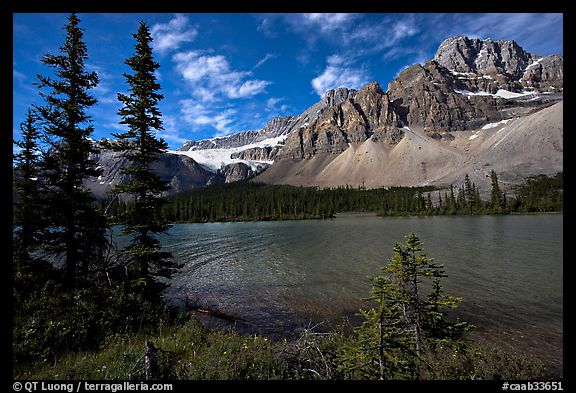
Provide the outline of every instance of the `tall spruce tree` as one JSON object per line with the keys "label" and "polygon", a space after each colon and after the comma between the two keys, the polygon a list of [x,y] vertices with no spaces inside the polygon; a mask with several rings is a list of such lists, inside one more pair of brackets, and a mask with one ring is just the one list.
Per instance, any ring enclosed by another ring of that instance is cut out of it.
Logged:
{"label": "tall spruce tree", "polygon": [[21,150],[14,157],[14,190],[16,194],[16,202],[14,206],[14,218],[16,227],[15,234],[15,260],[17,269],[24,267],[31,262],[31,252],[38,246],[40,237],[44,226],[42,210],[42,190],[40,174],[40,160],[41,152],[38,142],[40,134],[36,126],[37,116],[29,109],[25,120],[20,125],[22,139],[13,143]]}
{"label": "tall spruce tree", "polygon": [[118,98],[124,105],[118,112],[121,118],[120,124],[127,125],[128,131],[112,135],[118,139],[109,145],[113,150],[122,152],[131,163],[121,171],[129,177],[128,181],[115,187],[113,193],[118,194],[130,194],[133,208],[124,212],[120,219],[124,224],[123,233],[133,236],[131,244],[124,250],[131,260],[131,271],[134,277],[143,283],[144,293],[153,297],[164,287],[158,278],[169,278],[178,266],[171,258],[171,253],[161,251],[161,245],[156,235],[166,231],[170,226],[162,214],[162,206],[166,202],[161,193],[168,188],[167,183],[151,171],[150,165],[158,159],[158,155],[168,149],[165,140],[155,138],[155,132],[164,129],[158,105],[163,96],[157,92],[162,88],[156,81],[155,71],[161,66],[154,60],[151,46],[152,38],[145,22],[141,22],[137,33],[133,35],[136,40],[135,53],[124,62],[133,70],[133,74],[124,73],[129,87],[129,94],[118,94]]}
{"label": "tall spruce tree", "polygon": [[[65,258],[65,280],[70,287],[75,285],[79,274],[86,275],[91,264],[97,263],[106,244],[106,222],[97,209],[90,193],[82,184],[88,176],[97,176],[99,172],[94,161],[89,158],[90,153],[95,151],[89,137],[94,130],[91,116],[85,111],[96,103],[96,99],[89,94],[89,90],[97,86],[99,80],[96,72],[88,72],[85,68],[85,62],[88,58],[87,48],[83,38],[83,29],[79,27],[80,20],[75,14],[71,14],[65,27],[66,39],[58,55],[47,54],[42,57],[42,64],[55,69],[53,77],[38,75],[40,92],[47,105],[36,107],[50,147],[44,156],[42,173],[47,185],[46,194],[48,207],[47,212],[51,229],[44,240],[48,251]],[[49,93],[44,93],[41,89],[48,89]]]}

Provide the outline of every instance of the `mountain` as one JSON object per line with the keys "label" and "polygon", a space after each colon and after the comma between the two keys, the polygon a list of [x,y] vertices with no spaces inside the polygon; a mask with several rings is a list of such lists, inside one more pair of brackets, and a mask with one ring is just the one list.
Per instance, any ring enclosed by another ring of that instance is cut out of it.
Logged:
{"label": "mountain", "polygon": [[335,106],[354,96],[356,91],[352,89],[340,88],[328,90],[321,101],[315,104],[297,116],[282,116],[273,118],[261,131],[244,131],[223,137],[219,137],[203,140],[186,142],[182,147],[170,153],[189,156],[209,170],[215,172],[229,164],[236,163],[243,163],[249,165],[254,172],[258,172],[272,164],[288,135],[313,123],[326,111]]}
{"label": "mountain", "polygon": [[[274,117],[262,130],[243,131],[227,136],[188,142],[178,149],[161,155],[152,169],[171,184],[170,192],[178,192],[215,183],[231,182],[255,176],[255,180],[270,183],[329,187],[343,185],[374,187],[401,185],[409,186],[459,184],[466,173],[486,193],[490,188],[488,175],[491,169],[497,170],[504,191],[528,176],[541,173],[550,174],[563,170],[563,57],[559,55],[543,56],[528,53],[514,41],[479,40],[457,35],[442,42],[432,60],[406,68],[389,84],[385,92],[377,82],[371,82],[358,90],[343,88],[328,90],[322,99],[299,115]],[[86,181],[97,196],[102,197],[124,178],[119,170],[127,162],[116,153],[103,150],[94,157],[104,171],[100,178]]]}
{"label": "mountain", "polygon": [[270,168],[255,178],[260,182],[328,187],[342,185],[374,187],[398,185],[438,185],[461,182],[468,170],[473,181],[485,191],[489,190],[489,171],[498,168],[506,189],[521,181],[521,177],[539,173],[554,173],[562,170],[562,117],[563,64],[561,56],[537,56],[526,52],[513,41],[476,40],[460,36],[443,41],[433,59],[422,65],[417,64],[403,71],[389,85],[385,93],[376,82],[369,83],[352,96],[328,109],[311,124],[289,134]]}
{"label": "mountain", "polygon": [[[224,183],[226,179],[226,173],[213,173],[208,171],[193,160],[187,157],[164,153],[159,155],[158,159],[151,167],[152,171],[158,175],[163,180],[168,182],[170,187],[168,194],[184,191],[194,188],[203,187],[210,184]],[[94,196],[98,199],[107,199],[111,196],[109,194],[113,187],[126,181],[126,176],[120,170],[128,165],[128,160],[119,152],[114,152],[103,148],[103,141],[93,141],[99,153],[93,154],[89,157],[97,162],[97,168],[102,170],[102,174],[97,178],[91,177],[84,181],[84,185],[91,190]]]}
{"label": "mountain", "polygon": [[523,88],[534,88],[544,91],[562,90],[563,84],[563,77],[562,56],[556,55],[542,57],[525,52],[516,42],[511,40],[501,41],[470,39],[464,36],[457,36],[446,40],[442,43],[435,54],[434,59],[438,64],[449,70],[460,79],[471,87],[476,87],[495,94],[499,87],[511,91]]}

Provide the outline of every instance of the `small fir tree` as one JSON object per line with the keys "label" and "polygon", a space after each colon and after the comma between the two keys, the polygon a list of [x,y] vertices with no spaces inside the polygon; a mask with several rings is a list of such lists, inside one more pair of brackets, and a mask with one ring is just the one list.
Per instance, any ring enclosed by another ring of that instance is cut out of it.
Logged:
{"label": "small fir tree", "polygon": [[407,378],[413,376],[415,362],[423,352],[434,351],[439,343],[463,346],[462,334],[472,326],[458,320],[451,322],[446,319],[445,310],[456,308],[461,299],[443,294],[440,279],[446,276],[442,266],[436,264],[422,252],[423,245],[415,234],[411,233],[406,236],[406,244],[395,243],[393,256],[382,270],[382,274],[372,278],[373,284],[369,300],[376,301],[376,307],[359,312],[364,320],[363,324],[355,330],[358,339],[345,347],[340,359],[342,371],[354,374],[362,378]]}
{"label": "small fir tree", "polygon": [[492,212],[498,213],[503,211],[505,207],[504,198],[503,194],[499,186],[498,179],[496,172],[493,169],[490,174],[491,180],[491,208]]}
{"label": "small fir tree", "polygon": [[468,174],[466,174],[465,177],[463,189],[463,199],[464,205],[468,206],[469,212],[471,214],[472,214],[476,193],[474,184],[471,182]]}

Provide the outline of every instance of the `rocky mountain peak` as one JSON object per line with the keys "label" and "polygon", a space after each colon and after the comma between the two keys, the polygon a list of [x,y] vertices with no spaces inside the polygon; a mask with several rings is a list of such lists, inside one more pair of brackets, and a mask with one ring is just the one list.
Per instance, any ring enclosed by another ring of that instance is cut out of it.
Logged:
{"label": "rocky mountain peak", "polygon": [[539,57],[526,52],[522,47],[512,40],[502,40],[494,41],[490,39],[481,40],[477,38],[469,38],[465,36],[458,36],[447,39],[441,43],[433,59],[451,71],[462,73],[475,73],[483,75],[493,75],[503,74],[517,79],[521,78],[526,67]]}
{"label": "rocky mountain peak", "polygon": [[357,94],[357,90],[353,89],[349,89],[345,87],[339,87],[339,88],[327,90],[322,100],[322,105],[327,107],[331,107],[340,103],[347,99],[352,98]]}
{"label": "rocky mountain peak", "polygon": [[361,88],[357,93],[355,97],[358,98],[359,96],[363,96],[372,94],[377,95],[383,95],[384,93],[378,82],[374,81],[372,81]]}

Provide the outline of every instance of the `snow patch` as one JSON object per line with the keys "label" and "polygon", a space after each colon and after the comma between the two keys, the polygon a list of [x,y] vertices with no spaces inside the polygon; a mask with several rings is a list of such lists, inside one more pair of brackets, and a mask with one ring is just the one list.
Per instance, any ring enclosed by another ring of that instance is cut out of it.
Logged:
{"label": "snow patch", "polygon": [[529,70],[531,68],[535,66],[541,62],[544,58],[542,57],[538,59],[530,64],[525,68],[525,72]]}
{"label": "snow patch", "polygon": [[482,91],[473,92],[466,90],[464,90],[454,89],[454,93],[455,91],[456,93],[468,96],[491,96],[492,94]]}
{"label": "snow patch", "polygon": [[475,73],[471,72],[458,72],[454,70],[449,70],[454,76],[458,76],[471,77],[476,75]]}
{"label": "snow patch", "polygon": [[496,123],[490,123],[485,125],[480,129],[485,130],[492,128],[494,128],[502,124],[506,124],[513,119],[507,119]]}
{"label": "snow patch", "polygon": [[478,134],[473,134],[475,135],[472,135],[467,139],[472,140],[478,137]]}
{"label": "snow patch", "polygon": [[479,75],[473,72],[458,72],[454,70],[449,70],[451,74],[462,80],[471,79],[493,79],[491,76],[487,75]]}
{"label": "snow patch", "polygon": [[168,150],[169,153],[188,156],[207,169],[213,172],[216,172],[224,166],[229,164],[241,162],[250,166],[254,171],[259,165],[266,164],[272,164],[274,160],[262,160],[258,161],[244,160],[236,158],[232,159],[231,156],[234,153],[238,153],[248,149],[254,148],[273,147],[283,143],[287,137],[286,134],[275,138],[270,138],[254,143],[239,147],[224,149],[187,150],[189,151]]}
{"label": "snow patch", "polygon": [[483,55],[488,53],[487,49],[483,47],[479,52],[474,62],[478,68],[483,60],[484,62]]}
{"label": "snow patch", "polygon": [[524,91],[520,93],[511,92],[503,89],[500,89],[494,94],[482,91],[473,92],[465,90],[454,89],[454,92],[460,94],[470,97],[471,96],[487,96],[498,97],[507,99],[516,98],[533,95],[536,93],[530,92]]}
{"label": "snow patch", "polygon": [[494,96],[498,97],[507,98],[516,98],[534,94],[533,92],[528,92],[516,93],[508,91],[500,88]]}

